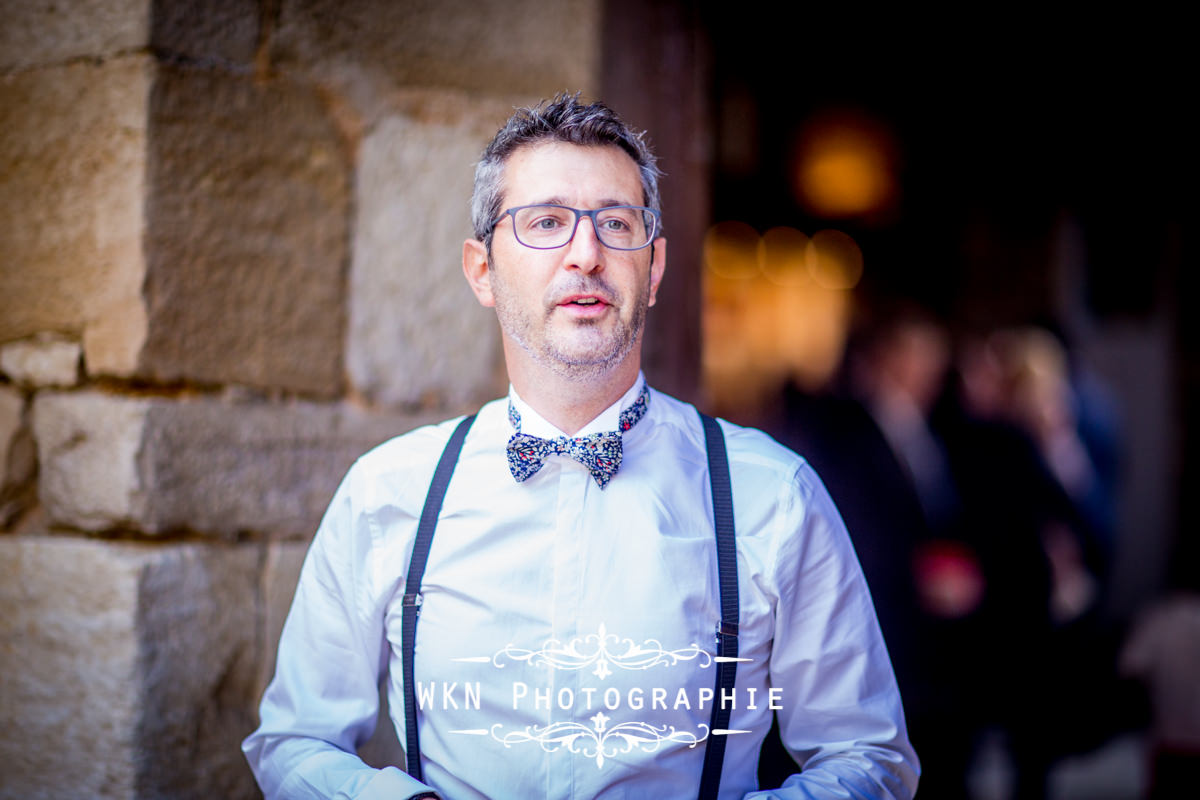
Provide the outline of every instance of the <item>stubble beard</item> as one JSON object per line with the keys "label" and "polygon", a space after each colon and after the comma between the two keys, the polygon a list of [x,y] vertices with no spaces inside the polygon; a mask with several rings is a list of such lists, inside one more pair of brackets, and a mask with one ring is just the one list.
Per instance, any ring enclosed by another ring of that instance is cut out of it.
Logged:
{"label": "stubble beard", "polygon": [[[573,328],[565,335],[552,330],[552,318],[557,307],[553,300],[564,295],[598,293],[612,301],[614,311],[626,307],[623,296],[602,278],[593,276],[577,276],[558,283],[547,290],[541,309],[523,309],[493,265],[489,263],[493,296],[500,327],[507,336],[538,363],[561,377],[574,381],[585,381],[601,377],[620,365],[639,342],[648,307],[649,285],[639,286],[632,305],[632,315],[627,321],[616,314],[615,326],[610,333],[603,333],[600,321],[580,320],[572,322]],[[570,339],[574,347],[567,347],[563,339]]]}

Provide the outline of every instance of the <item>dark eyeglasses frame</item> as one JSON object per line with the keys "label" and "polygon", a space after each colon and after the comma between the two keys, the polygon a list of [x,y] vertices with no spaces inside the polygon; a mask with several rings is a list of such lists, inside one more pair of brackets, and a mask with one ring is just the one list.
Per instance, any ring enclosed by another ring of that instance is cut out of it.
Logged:
{"label": "dark eyeglasses frame", "polygon": [[[623,251],[636,251],[651,245],[661,226],[661,212],[648,207],[629,205],[615,205],[590,210],[578,209],[564,205],[549,203],[536,203],[506,209],[491,225],[492,231],[508,216],[513,217],[513,233],[518,243],[531,249],[546,250],[556,249],[566,246],[572,242],[582,217],[590,218],[594,230],[600,243],[611,249]],[[516,230],[516,213],[527,208],[546,207],[559,208],[573,212],[576,217],[570,235],[562,244],[548,247],[530,245],[522,241]],[[597,225],[597,214],[619,208],[625,208],[650,213],[654,222],[653,227],[645,243],[633,248],[616,247],[604,241],[603,235]]]}

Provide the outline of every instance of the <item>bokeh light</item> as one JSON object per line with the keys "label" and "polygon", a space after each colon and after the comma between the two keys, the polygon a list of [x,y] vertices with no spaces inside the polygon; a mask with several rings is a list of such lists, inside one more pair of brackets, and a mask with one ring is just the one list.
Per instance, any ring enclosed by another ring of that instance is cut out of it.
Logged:
{"label": "bokeh light", "polygon": [[705,265],[702,369],[707,402],[718,412],[749,422],[773,404],[788,380],[811,390],[829,381],[841,358],[848,327],[852,289],[862,276],[864,258],[856,242],[843,232],[826,230],[810,236],[791,227],[775,227],[762,234],[743,222],[729,221],[714,225],[705,236],[704,261]]}
{"label": "bokeh light", "polygon": [[801,286],[811,281],[808,259],[811,244],[809,238],[801,231],[788,227],[774,227],[765,232],[759,242],[759,261],[761,269],[768,280],[780,286]]}
{"label": "bokeh light", "polygon": [[759,270],[759,256],[758,252],[759,234],[753,227],[743,222],[727,221],[714,224],[705,235],[703,249],[706,268],[709,272],[720,277],[736,280],[752,278]]}
{"label": "bokeh light", "polygon": [[842,112],[822,115],[809,122],[802,131],[798,140],[795,170],[795,184],[798,199],[806,209],[817,216],[829,219],[843,219],[877,214],[890,208],[896,201],[897,190],[895,146],[890,133],[875,121],[858,114]]}
{"label": "bokeh light", "polygon": [[862,276],[863,262],[861,250],[853,238],[846,234],[835,230],[823,230],[814,234],[808,249],[805,261],[808,272],[816,283],[828,289],[843,290],[855,288]]}

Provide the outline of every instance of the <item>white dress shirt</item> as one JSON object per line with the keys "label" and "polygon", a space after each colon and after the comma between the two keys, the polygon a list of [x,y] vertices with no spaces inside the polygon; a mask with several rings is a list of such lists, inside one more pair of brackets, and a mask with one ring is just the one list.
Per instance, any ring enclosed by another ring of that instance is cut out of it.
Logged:
{"label": "white dress shirt", "polygon": [[[445,499],[423,582],[415,661],[424,786],[394,767],[372,770],[353,755],[375,726],[378,684],[385,672],[392,719],[402,743],[405,731],[400,634],[406,568],[432,472],[457,420],[421,428],[387,442],[359,459],[340,486],[311,545],[281,640],[276,674],[261,703],[262,724],[242,745],[266,797],[404,798],[432,788],[444,798],[695,798],[713,704],[715,631],[721,613],[704,433],[694,408],[652,390],[646,416],[624,435],[624,461],[603,491],[582,465],[564,456],[551,456],[539,472],[519,485],[510,474],[504,448],[513,431],[504,399],[484,405],[469,433]],[[865,583],[838,511],[807,462],[761,433],[722,422],[731,468],[740,600],[739,662],[720,798],[911,798],[917,781],[917,760],[908,742],[898,692]],[[771,724],[773,705],[778,709],[785,745],[804,769],[780,788],[756,792],[757,751]],[[563,435],[510,391],[524,433],[551,438]],[[641,390],[641,376],[627,394],[576,435],[615,430],[620,412]]]}

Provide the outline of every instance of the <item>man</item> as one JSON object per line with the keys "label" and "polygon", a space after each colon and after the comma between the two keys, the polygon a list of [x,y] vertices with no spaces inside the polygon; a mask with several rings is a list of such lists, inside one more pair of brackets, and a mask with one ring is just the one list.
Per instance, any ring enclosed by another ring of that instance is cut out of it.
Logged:
{"label": "man", "polygon": [[[665,268],[655,161],[645,144],[605,106],[564,96],[515,114],[493,140],[477,168],[472,210],[476,237],[463,245],[463,272],[480,303],[496,309],[511,386],[508,398],[484,405],[468,431],[446,492],[418,592],[405,584],[431,476],[459,421],[422,428],[386,443],[359,460],[340,487],[312,544],[280,643],[278,671],[261,704],[262,724],[243,746],[267,797],[668,798],[697,796],[707,752],[724,743],[719,797],[911,797],[917,766],[905,732],[899,696],[863,578],[833,503],[804,461],[758,432],[722,423],[731,477],[739,602],[734,625],[723,624],[705,433],[694,409],[646,387],[640,371],[641,331]],[[419,741],[419,757],[408,747],[408,771],[368,769],[353,753],[374,728],[380,679],[386,679],[393,720],[404,741]],[[756,754],[777,712],[785,743],[804,770],[775,791],[756,793]],[[405,686],[405,606],[420,609],[411,686]],[[737,631],[737,658],[716,655],[714,631]],[[736,663],[736,684],[724,692],[713,683],[719,664]],[[712,710],[724,694],[731,719],[715,726]],[[417,714],[404,713],[410,689]]]}

